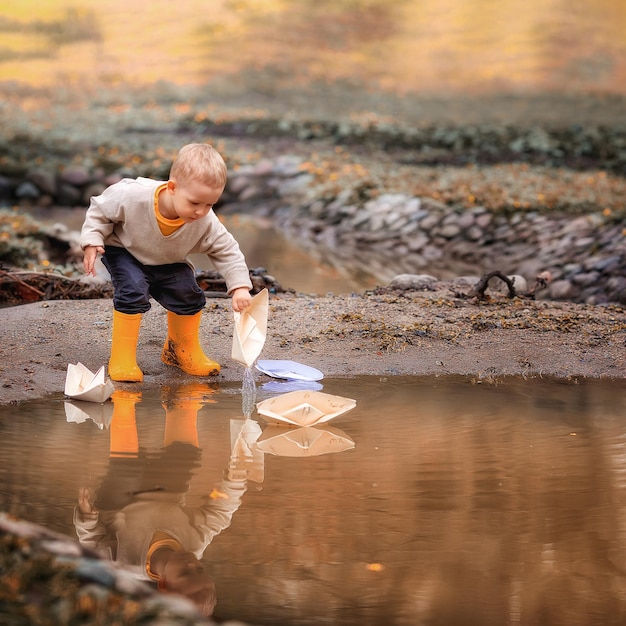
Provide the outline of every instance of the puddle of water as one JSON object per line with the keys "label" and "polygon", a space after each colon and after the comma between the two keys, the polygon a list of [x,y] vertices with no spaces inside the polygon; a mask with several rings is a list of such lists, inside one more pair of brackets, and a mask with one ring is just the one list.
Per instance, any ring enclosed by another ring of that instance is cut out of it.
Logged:
{"label": "puddle of water", "polygon": [[[100,414],[81,423],[80,412],[69,423],[64,398],[59,396],[0,408],[0,493],[2,509],[74,536],[74,513],[80,488],[90,489],[111,509],[162,499],[159,507],[182,501],[187,510],[206,511],[208,534],[221,529],[200,551],[217,590],[216,620],[239,619],[261,624],[447,624],[527,624],[574,625],[623,623],[626,607],[626,384],[621,381],[563,382],[515,379],[482,385],[463,378],[359,377],[322,380],[324,392],[358,400],[356,408],[327,424],[334,452],[315,456],[280,456],[255,449],[255,437],[266,442],[277,433],[255,410],[248,421],[243,416],[247,390],[242,384],[196,384],[122,397]],[[246,468],[252,473],[240,498],[222,479]],[[256,402],[275,396],[262,386],[264,375],[257,377]],[[131,506],[117,523],[132,525]],[[176,524],[188,524],[192,517],[172,516]],[[310,432],[307,442],[313,451],[315,437]]]}

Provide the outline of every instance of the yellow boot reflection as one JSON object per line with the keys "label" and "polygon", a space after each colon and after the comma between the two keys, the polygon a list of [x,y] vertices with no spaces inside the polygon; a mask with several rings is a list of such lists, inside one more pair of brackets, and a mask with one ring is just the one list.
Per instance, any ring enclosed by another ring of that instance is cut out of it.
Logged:
{"label": "yellow boot reflection", "polygon": [[138,457],[139,447],[135,411],[135,405],[141,401],[141,392],[136,392],[117,390],[110,396],[114,406],[110,429],[110,457],[134,458]]}
{"label": "yellow boot reflection", "polygon": [[197,413],[204,405],[215,401],[210,397],[216,392],[215,388],[207,384],[199,383],[190,383],[173,389],[165,387],[162,402],[166,415],[164,441],[164,447],[168,446],[175,442],[186,443],[199,448],[197,425]]}

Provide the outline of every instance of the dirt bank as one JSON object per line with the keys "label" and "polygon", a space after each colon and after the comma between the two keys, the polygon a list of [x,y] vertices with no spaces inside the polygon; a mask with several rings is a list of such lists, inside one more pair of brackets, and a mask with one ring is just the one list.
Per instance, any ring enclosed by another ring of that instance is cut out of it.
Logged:
{"label": "dirt bank", "polygon": [[[271,297],[267,340],[261,357],[267,359],[292,359],[321,369],[327,377],[349,377],[361,374],[384,375],[430,375],[461,374],[483,379],[507,375],[623,378],[625,374],[626,310],[617,306],[597,306],[506,298],[493,293],[486,303],[459,296],[470,289],[440,281],[432,291],[390,292],[381,290],[353,296],[315,297],[287,294]],[[51,393],[62,393],[67,364],[80,361],[93,370],[108,362],[112,313],[111,300],[41,302],[0,310],[3,340],[0,346],[0,404],[18,402]],[[217,381],[241,381],[242,367],[230,359],[233,326],[229,300],[220,298],[208,299],[202,325],[202,342],[206,352],[223,364]],[[137,359],[145,374],[142,389],[185,381],[187,375],[159,361],[166,325],[165,311],[156,304],[143,320]]]}
{"label": "dirt bank", "polygon": [[[623,307],[499,298],[479,303],[455,295],[452,284],[439,282],[433,291],[322,297],[282,294],[271,299],[268,339],[261,357],[269,359],[292,359],[317,367],[329,376],[462,374],[480,377],[511,375],[573,377],[624,377],[624,346],[626,339],[626,314]],[[33,123],[32,111],[23,111],[20,93],[9,99],[3,115],[7,121],[5,143],[25,151],[15,163],[19,172],[41,158],[47,166],[56,165],[56,140],[62,140],[59,162],[66,166],[68,147],[85,169],[99,146],[114,146],[107,154],[112,166],[138,175],[155,173],[136,169],[138,163],[170,162],[160,158],[190,139],[216,140],[233,161],[256,163],[262,158],[291,154],[311,156],[311,164],[337,161],[335,169],[322,168],[320,177],[341,186],[333,176],[346,170],[352,178],[365,171],[380,191],[401,192],[400,166],[410,155],[395,153],[388,159],[380,146],[337,146],[330,141],[323,152],[311,138],[300,140],[248,136],[216,138],[199,127],[180,136],[181,115],[175,101],[144,108],[141,98],[123,116],[105,100],[81,108],[41,105],[46,114],[46,127]],[[68,363],[82,362],[93,370],[108,362],[112,313],[111,300],[41,302],[0,310],[0,403],[18,402],[43,394],[62,393]],[[409,125],[494,123],[551,126],[619,123],[623,100],[581,98],[496,98],[491,101],[406,100],[401,110],[374,107],[372,102],[359,102],[359,109],[379,110]],[[470,180],[472,201],[489,206],[490,190],[508,189],[501,197],[517,199],[529,183],[504,169],[484,166],[463,170],[464,179],[450,178],[459,168],[411,169],[406,179],[415,182],[416,172],[425,172],[422,192],[434,191],[467,196]],[[233,322],[228,300],[208,299],[202,327],[205,351],[223,365],[218,381],[241,380],[242,368],[230,359]],[[160,353],[165,334],[165,312],[157,305],[144,317],[137,360],[145,373],[143,388],[184,381],[186,375],[161,363]],[[533,172],[533,204],[527,210],[540,210],[547,191],[560,198],[569,179],[547,167]],[[248,104],[264,108],[266,117],[280,118],[295,102],[280,96],[263,103],[255,93],[253,99],[236,98],[238,111]],[[326,114],[309,118],[343,119],[343,113],[353,111],[355,103],[351,93],[339,100],[323,98]],[[592,206],[611,210],[620,197],[599,173]],[[203,119],[205,104],[184,106],[186,119]],[[510,200],[502,200],[494,209],[506,209]],[[22,131],[29,141],[14,139]],[[591,184],[586,176],[580,190]],[[578,186],[571,197],[578,199]]]}

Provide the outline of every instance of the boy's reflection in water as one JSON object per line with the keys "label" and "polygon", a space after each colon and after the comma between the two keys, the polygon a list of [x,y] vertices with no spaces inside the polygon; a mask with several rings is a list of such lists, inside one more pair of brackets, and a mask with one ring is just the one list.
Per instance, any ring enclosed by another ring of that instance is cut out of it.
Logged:
{"label": "boy's reflection in water", "polygon": [[96,550],[108,559],[122,563],[140,578],[156,581],[160,591],[183,594],[191,599],[206,616],[212,614],[216,603],[215,585],[206,573],[201,560],[204,550],[217,534],[228,527],[246,489],[246,472],[232,455],[226,476],[199,507],[186,507],[185,498],[193,472],[201,464],[197,427],[197,413],[214,391],[208,384],[192,384],[166,391],[163,403],[166,415],[164,445],[159,452],[148,453],[140,448],[135,418],[135,406],[141,399],[141,393],[117,390],[112,397],[114,407],[110,430],[110,462],[107,474],[96,492],[86,488],[80,490],[74,517],[74,524],[81,544]]}

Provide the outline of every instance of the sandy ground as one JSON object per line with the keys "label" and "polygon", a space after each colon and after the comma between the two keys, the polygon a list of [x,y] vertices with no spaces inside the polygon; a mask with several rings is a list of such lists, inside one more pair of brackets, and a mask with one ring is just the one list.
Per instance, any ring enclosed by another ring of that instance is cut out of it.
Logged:
{"label": "sandy ground", "polygon": [[[349,296],[315,297],[285,293],[271,297],[267,339],[260,359],[290,359],[319,369],[328,377],[352,377],[358,375],[467,375],[481,380],[510,375],[531,376],[624,378],[625,374],[626,310],[617,306],[596,306],[505,298],[494,293],[486,303],[467,298],[460,287],[440,281],[435,291],[378,292]],[[39,302],[0,310],[3,341],[0,346],[0,403],[8,404],[63,391],[67,365],[80,361],[94,371],[108,362],[113,304],[108,300]],[[161,362],[160,353],[166,331],[166,313],[158,304],[143,318],[137,360],[145,375],[144,383],[131,385],[143,389],[186,382],[191,377]],[[231,359],[233,319],[228,299],[208,299],[202,322],[201,341],[206,353],[223,365],[217,381],[241,381],[244,367]],[[266,375],[259,373],[257,380],[263,380]],[[118,389],[129,385],[116,383]]]}

